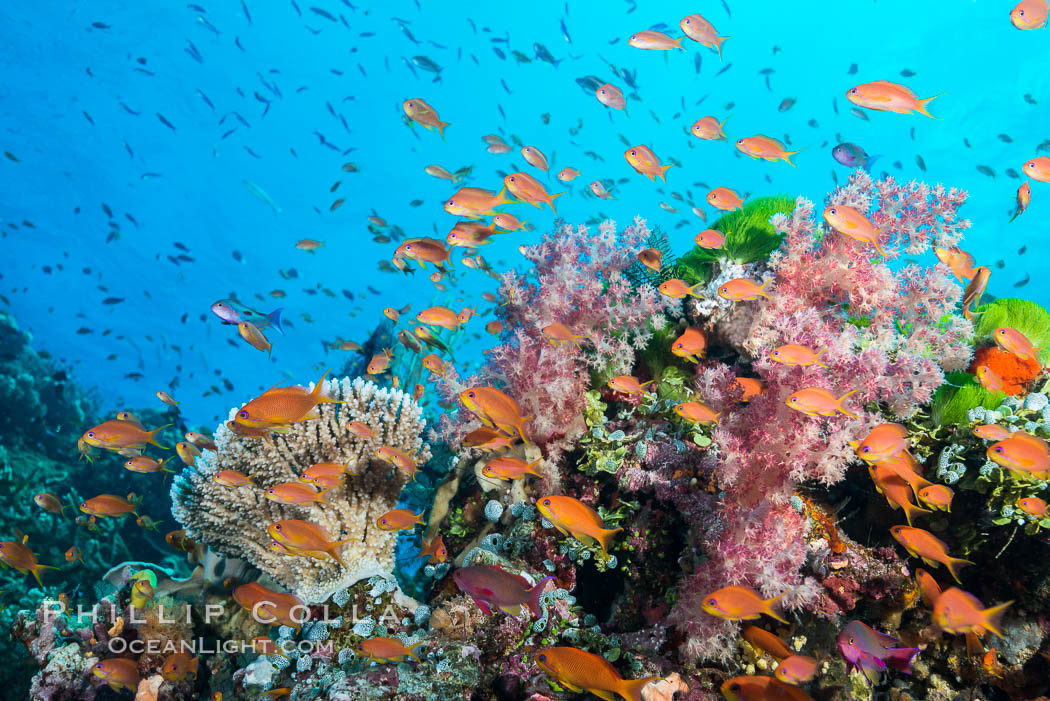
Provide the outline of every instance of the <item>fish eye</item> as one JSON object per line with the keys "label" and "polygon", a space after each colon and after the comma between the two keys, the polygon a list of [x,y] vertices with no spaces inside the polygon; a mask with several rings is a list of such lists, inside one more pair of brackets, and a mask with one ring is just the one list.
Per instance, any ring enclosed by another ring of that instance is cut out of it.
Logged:
{"label": "fish eye", "polygon": [[243,411],[238,412],[238,416],[242,418],[247,418],[249,412],[241,410]]}
{"label": "fish eye", "polygon": [[634,149],[632,149],[630,153],[631,153],[632,156],[636,156],[637,155],[637,151]]}
{"label": "fish eye", "polygon": [[870,446],[864,446],[863,448],[862,446],[861,452],[866,453],[870,452],[871,450]]}
{"label": "fish eye", "polygon": [[282,526],[279,524],[274,524],[274,528],[279,531],[282,530]]}
{"label": "fish eye", "polygon": [[850,90],[850,94],[857,94],[857,92],[858,92],[856,88],[854,88]]}
{"label": "fish eye", "polygon": [[515,182],[515,177],[512,176],[508,179],[512,182]]}
{"label": "fish eye", "polygon": [[829,211],[830,214],[835,215],[837,212],[838,211],[834,208],[831,208]]}
{"label": "fish eye", "polygon": [[850,637],[848,641],[849,644],[852,645],[854,644],[854,638]]}
{"label": "fish eye", "polygon": [[549,506],[550,504],[551,503],[549,498],[543,500],[543,504]]}
{"label": "fish eye", "polygon": [[95,435],[93,431],[91,431],[87,433],[88,438],[89,437],[94,437],[94,435]]}
{"label": "fish eye", "polygon": [[546,657],[544,654],[540,654],[537,659],[541,662],[545,662],[546,661]]}

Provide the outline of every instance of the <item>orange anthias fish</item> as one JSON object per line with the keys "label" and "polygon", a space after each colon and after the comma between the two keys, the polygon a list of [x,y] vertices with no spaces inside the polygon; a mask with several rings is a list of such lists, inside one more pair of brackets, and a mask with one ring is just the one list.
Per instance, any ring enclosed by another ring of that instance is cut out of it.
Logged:
{"label": "orange anthias fish", "polygon": [[690,130],[692,134],[698,138],[705,140],[727,140],[723,128],[726,120],[719,122],[714,116],[706,116],[693,124]]}
{"label": "orange anthias fish", "polygon": [[520,407],[516,401],[501,391],[493,387],[476,387],[464,391],[459,396],[461,403],[487,425],[496,428],[510,436],[519,435],[524,442],[530,442],[525,430],[525,422],[532,417],[523,416]]}
{"label": "orange anthias fish", "polygon": [[843,408],[842,403],[845,399],[860,390],[852,390],[837,398],[826,389],[814,387],[810,387],[799,391],[789,396],[786,402],[787,406],[812,416],[833,416],[837,413],[841,413],[852,418],[861,418]]}
{"label": "orange anthias fish", "polygon": [[405,114],[409,119],[420,124],[424,127],[431,130],[437,130],[444,140],[443,130],[451,123],[441,121],[437,113],[431,105],[419,98],[413,98],[404,101],[402,107]]}
{"label": "orange anthias fish", "polygon": [[596,180],[589,184],[589,188],[595,196],[601,199],[611,200],[614,199],[600,180]]}
{"label": "orange anthias fish", "polygon": [[193,467],[195,463],[196,458],[201,455],[201,450],[193,444],[186,441],[176,443],[176,452],[178,456],[186,466]]}
{"label": "orange anthias fish", "polygon": [[[491,236],[498,234],[494,225],[488,226],[479,221],[458,221],[446,237],[446,242],[450,248],[455,247],[461,247],[471,249],[475,249],[492,242]],[[440,282],[440,278],[437,273],[430,278],[434,282]]]}
{"label": "orange anthias fish", "polygon": [[[297,241],[295,245],[296,249],[314,253],[316,250],[324,245],[323,241],[308,239],[304,239]],[[258,332],[258,328],[251,322],[241,322],[241,324],[247,323],[249,325],[244,328],[254,328]],[[242,337],[244,334],[242,330]]]}
{"label": "orange anthias fish", "polygon": [[288,482],[275,485],[265,490],[265,497],[269,500],[282,504],[289,504],[303,506],[315,503],[328,503],[328,494],[332,487],[319,492],[313,486],[299,482]]}
{"label": "orange anthias fish", "polygon": [[886,423],[874,427],[862,441],[854,446],[857,456],[869,463],[878,463],[895,456],[909,447],[908,430],[902,425],[894,423]]}
{"label": "orange anthias fish", "polygon": [[666,183],[665,172],[674,164],[661,165],[659,158],[646,146],[640,145],[629,149],[625,153],[625,157],[628,163],[639,173],[646,175],[653,182],[658,175]]}
{"label": "orange anthias fish", "polygon": [[824,211],[823,215],[826,222],[838,232],[855,240],[874,246],[881,256],[887,257],[887,253],[880,247],[878,241],[881,231],[876,231],[871,221],[863,214],[854,208],[845,205],[829,206]]}
{"label": "orange anthias fish", "polygon": [[752,589],[740,586],[727,586],[705,596],[700,607],[708,614],[727,620],[754,620],[765,614],[787,625],[788,623],[776,610],[774,606],[784,594],[765,600]]}
{"label": "orange anthias fish", "polygon": [[960,282],[973,279],[975,272],[976,263],[974,257],[970,254],[956,247],[951,248],[935,248],[935,254],[939,261],[949,267],[954,275]]}
{"label": "orange anthias fish", "polygon": [[542,462],[542,458],[528,463],[522,459],[508,456],[499,456],[486,463],[482,469],[482,474],[487,477],[504,481],[523,479],[528,475],[543,477],[536,466]]}
{"label": "orange anthias fish", "polygon": [[140,455],[129,459],[124,463],[124,467],[130,471],[138,473],[148,474],[160,471],[174,473],[174,471],[165,467],[169,459],[163,461],[159,461],[153,458],[144,455]]}
{"label": "orange anthias fish", "polygon": [[994,443],[986,451],[987,457],[1002,467],[1021,473],[1029,473],[1044,480],[1050,477],[1050,451],[1045,440],[1022,431],[1017,431],[1005,440]]}
{"label": "orange anthias fish", "polygon": [[998,653],[996,649],[992,648],[987,651],[982,659],[982,667],[987,675],[1002,679],[1005,675],[1005,671],[1003,667],[998,661]]}
{"label": "orange anthias fish", "polygon": [[892,509],[900,508],[904,511],[909,526],[911,525],[913,517],[921,513],[930,513],[929,509],[923,509],[911,501],[912,491],[907,482],[885,465],[869,466],[869,471],[878,491],[884,495]]}
{"label": "orange anthias fish", "polygon": [[570,167],[565,167],[558,173],[557,178],[559,181],[566,182],[570,182],[580,176],[580,171]]}
{"label": "orange anthias fish", "polygon": [[1025,513],[1035,518],[1044,519],[1050,517],[1050,513],[1048,513],[1048,503],[1041,498],[1033,496],[1029,496],[1021,499],[1017,503],[1018,507]]}
{"label": "orange anthias fish", "polygon": [[1033,360],[1038,362],[1038,354],[1041,349],[1035,347],[1025,335],[1015,329],[1008,327],[999,327],[993,333],[993,340],[1003,350],[1014,355],[1023,360]]}
{"label": "orange anthias fish", "polygon": [[395,467],[408,475],[412,481],[415,481],[418,467],[415,461],[405,453],[390,446],[380,446],[374,451],[374,455],[378,458],[395,466]]}
{"label": "orange anthias fish", "polygon": [[336,552],[341,546],[355,539],[351,538],[340,540],[333,540],[324,528],[315,523],[301,520],[282,520],[271,524],[268,528],[268,533],[274,540],[295,550],[311,552],[324,552],[341,565],[345,565]]}
{"label": "orange anthias fish", "polygon": [[774,634],[752,625],[742,627],[741,636],[754,647],[770,655],[779,661],[788,658],[794,654],[781,638]]}
{"label": "orange anthias fish", "polygon": [[437,239],[425,237],[407,238],[395,249],[393,257],[397,258],[415,260],[425,270],[427,262],[432,263],[440,267],[446,265],[451,266],[451,261],[445,243]]}
{"label": "orange anthias fish", "polygon": [[1029,181],[1027,181],[1018,188],[1016,195],[1017,206],[1014,214],[1009,221],[1011,222],[1025,212],[1031,201],[1031,189]]}
{"label": "orange anthias fish", "polygon": [[422,539],[422,546],[421,551],[417,558],[422,557],[428,557],[428,564],[438,564],[446,561],[448,556],[447,548],[443,541],[442,535],[438,535],[432,539],[429,543]]}
{"label": "orange anthias fish", "polygon": [[156,441],[155,435],[168,425],[166,425],[148,432],[134,422],[112,419],[93,427],[83,434],[81,438],[87,445],[113,451],[118,451],[126,449],[135,450],[142,450],[148,443],[164,449],[168,449]]}
{"label": "orange anthias fish", "polygon": [[878,466],[886,467],[910,485],[917,498],[919,491],[934,484],[920,475],[921,466],[909,451],[902,451],[894,456],[879,463]]}
{"label": "orange anthias fish", "polygon": [[641,701],[643,688],[661,677],[648,677],[636,680],[626,680],[622,678],[613,665],[601,656],[571,647],[552,647],[539,652],[536,657],[536,664],[561,685],[574,692],[586,691],[611,701],[615,693],[627,701]]}
{"label": "orange anthias fish", "polygon": [[989,392],[994,393],[1004,391],[1004,382],[1002,377],[986,365],[980,365],[974,370],[979,384]]}
{"label": "orange anthias fish", "polygon": [[184,434],[185,439],[199,448],[214,451],[218,450],[217,446],[212,438],[201,433],[191,431]]}
{"label": "orange anthias fish", "polygon": [[611,378],[607,382],[607,386],[617,392],[621,394],[631,395],[642,394],[645,386],[651,384],[652,380],[640,384],[638,379],[633,376],[627,375],[622,375]]}
{"label": "orange anthias fish", "polygon": [[387,371],[393,358],[393,350],[388,348],[372,356],[366,369],[366,374],[375,375],[381,374]]}
{"label": "orange anthias fish", "polygon": [[693,422],[700,423],[704,423],[711,422],[718,423],[719,414],[705,404],[698,402],[690,401],[677,404],[673,408],[674,413],[681,417]]}
{"label": "orange anthias fish", "polygon": [[517,231],[526,230],[526,222],[519,221],[513,214],[503,212],[493,217],[492,224],[497,227],[509,231]]}
{"label": "orange anthias fish", "polygon": [[732,301],[751,301],[761,297],[771,299],[765,291],[766,286],[772,282],[772,278],[768,280],[760,285],[753,281],[745,278],[737,278],[728,281],[720,287],[717,292],[720,297]]}
{"label": "orange anthias fish", "polygon": [[919,587],[924,604],[932,609],[942,592],[941,587],[931,575],[925,570],[921,568],[916,568],[916,581]]}
{"label": "orange anthias fish", "polygon": [[821,349],[814,353],[809,347],[793,344],[787,344],[771,351],[771,359],[787,365],[808,366],[816,364],[827,370],[828,366],[821,362],[819,358],[827,349]]}
{"label": "orange anthias fish", "polygon": [[765,387],[761,381],[755,378],[737,377],[734,384],[741,389],[743,394],[739,401],[747,402],[760,395],[765,391]]}
{"label": "orange anthias fish", "polygon": [[213,481],[221,485],[229,487],[241,487],[250,485],[255,486],[251,477],[240,472],[232,470],[224,470],[215,473],[212,477]]}
{"label": "orange anthias fish", "polygon": [[138,515],[136,511],[139,502],[132,502],[119,496],[107,494],[102,494],[86,500],[79,505],[80,510],[92,516],[103,518],[108,517],[122,517],[132,514]]}
{"label": "orange anthias fish", "polygon": [[783,143],[774,138],[759,134],[751,137],[747,137],[737,140],[736,146],[738,150],[754,159],[770,161],[783,160],[794,167],[796,165],[790,161],[790,156],[801,152],[801,150],[788,152]]}
{"label": "orange anthias fish", "polygon": [[707,196],[707,201],[711,206],[723,211],[732,211],[738,209],[742,209],[744,199],[731,189],[726,187],[717,187],[709,192]]}
{"label": "orange anthias fish", "polygon": [[938,510],[951,511],[951,504],[954,497],[954,491],[945,485],[935,484],[920,489],[917,496],[919,500],[934,509]]}
{"label": "orange anthias fish", "polygon": [[812,697],[804,691],[773,677],[761,676],[742,676],[727,680],[721,685],[720,690],[724,697],[729,701],[812,701]]}
{"label": "orange anthias fish", "polygon": [[64,510],[68,505],[63,505],[57,496],[49,492],[44,493],[38,494],[33,497],[34,502],[41,508],[51,513],[64,516]]}
{"label": "orange anthias fish", "polygon": [[671,347],[671,353],[676,356],[697,364],[699,359],[704,357],[707,343],[706,338],[701,330],[695,327],[688,327],[680,336],[676,338]]}
{"label": "orange anthias fish", "polygon": [[199,657],[191,657],[188,653],[182,652],[175,652],[168,656],[163,663],[161,673],[165,680],[174,683],[182,680],[189,676],[193,679],[197,678],[199,661]]}
{"label": "orange anthias fish", "polygon": [[541,170],[548,171],[548,164],[546,156],[537,147],[531,146],[523,146],[521,149],[521,154],[529,164]]}
{"label": "orange anthias fish", "polygon": [[236,586],[232,593],[232,597],[236,603],[255,617],[258,622],[267,625],[284,625],[298,629],[310,618],[310,612],[301,599],[292,594],[274,591],[256,582]]}
{"label": "orange anthias fish", "polygon": [[721,61],[722,57],[721,51],[723,42],[731,37],[725,36],[718,36],[717,32],[711,23],[699,14],[691,14],[680,20],[680,26],[683,32],[691,39],[709,48],[716,50]]}
{"label": "orange anthias fish", "polygon": [[397,639],[385,637],[376,637],[358,643],[355,648],[358,654],[373,661],[381,663],[392,661],[400,661],[407,657],[411,657],[419,663],[419,659],[414,650],[425,643],[425,639],[406,647]]}
{"label": "orange anthias fish", "polygon": [[92,667],[92,675],[103,680],[115,691],[125,689],[136,692],[140,681],[140,675],[137,661],[133,659],[119,658],[114,658],[96,662]]}
{"label": "orange anthias fish", "polygon": [[685,50],[681,45],[682,37],[674,39],[659,31],[653,30],[644,30],[629,36],[628,43],[631,47],[649,50],[667,50],[676,49]]}
{"label": "orange anthias fish", "polygon": [[479,219],[485,216],[494,216],[498,213],[494,208],[514,201],[506,198],[505,194],[506,190],[502,190],[497,194],[485,189],[470,187],[463,187],[445,202],[444,209],[451,214],[472,219]]}
{"label": "orange anthias fish", "polygon": [[312,391],[300,386],[273,388],[247,403],[235,416],[234,422],[248,428],[267,428],[309,420],[319,417],[318,405],[325,403],[341,403],[326,396],[323,391],[325,372],[317,382]]}
{"label": "orange anthias fish", "polygon": [[1015,28],[1026,31],[1041,28],[1047,26],[1048,15],[1050,15],[1050,4],[1045,0],[1021,0],[1011,11],[1010,16],[1011,22]]}
{"label": "orange anthias fish", "polygon": [[597,544],[606,555],[615,535],[623,530],[622,528],[605,529],[603,521],[596,511],[582,502],[572,497],[552,495],[540,498],[537,502],[537,507],[541,514],[563,534],[571,535],[586,544]]}
{"label": "orange anthias fish", "polygon": [[940,95],[924,99],[920,99],[906,86],[882,80],[854,86],[846,94],[847,99],[852,103],[862,107],[875,110],[905,113],[917,112],[932,118],[926,107],[928,103]]}
{"label": "orange anthias fish", "polygon": [[527,606],[536,617],[543,617],[543,612],[539,600],[547,582],[555,577],[546,576],[533,585],[523,577],[507,571],[500,566],[484,565],[475,565],[457,568],[453,572],[453,578],[459,589],[471,597],[484,614],[490,615],[495,608],[514,616],[520,615],[522,606]]}
{"label": "orange anthias fish", "polygon": [[543,335],[554,345],[561,343],[570,343],[579,348],[579,340],[586,340],[586,336],[575,334],[569,327],[557,322],[555,322],[542,329]]}
{"label": "orange anthias fish", "polygon": [[662,262],[663,252],[655,248],[647,248],[639,252],[637,256],[638,261],[651,270],[658,273],[662,266]]}
{"label": "orange anthias fish", "polygon": [[783,682],[794,685],[803,684],[812,680],[816,674],[818,662],[815,658],[802,655],[793,655],[780,662],[775,671],[776,678]]}
{"label": "orange anthias fish", "polygon": [[1040,156],[1026,162],[1022,167],[1024,173],[1033,179],[1039,182],[1050,182],[1050,157],[1046,156]]}
{"label": "orange anthias fish", "polygon": [[704,249],[720,249],[725,247],[725,235],[718,231],[713,229],[708,229],[703,231],[695,237],[694,241],[697,246]]}
{"label": "orange anthias fish", "polygon": [[0,541],[0,561],[16,570],[22,574],[32,573],[39,585],[43,587],[39,572],[44,569],[59,569],[59,568],[40,564],[32,551],[24,542],[14,541]]}
{"label": "orange anthias fish", "polygon": [[417,314],[416,319],[420,322],[432,326],[436,326],[452,330],[457,329],[463,322],[461,318],[462,313],[458,315],[450,309],[440,306],[436,306],[422,310]]}
{"label": "orange anthias fish", "polygon": [[317,463],[312,465],[302,472],[299,476],[300,481],[310,483],[323,489],[335,487],[343,483],[346,476],[346,469],[348,464],[325,462],[327,463]]}
{"label": "orange anthias fish", "polygon": [[414,513],[410,510],[401,508],[391,510],[376,518],[376,525],[380,530],[389,531],[404,530],[413,529],[415,525],[421,525],[425,523],[422,518],[422,512],[418,513]]}
{"label": "orange anthias fish", "polygon": [[608,107],[624,111],[626,106],[626,100],[621,90],[611,84],[606,83],[600,86],[596,89],[595,94],[600,103]]}
{"label": "orange anthias fish", "polygon": [[897,525],[890,528],[891,535],[913,556],[919,557],[931,566],[944,565],[952,575],[956,582],[960,582],[958,572],[963,567],[974,563],[965,559],[949,557],[946,544],[927,531],[909,526]]}
{"label": "orange anthias fish", "polygon": [[272,348],[272,344],[258,327],[251,322],[247,321],[243,321],[238,324],[238,331],[243,340],[256,349],[261,351],[265,351],[270,355]]}
{"label": "orange anthias fish", "polygon": [[359,420],[346,421],[345,427],[349,432],[363,438],[371,438],[375,436],[375,431]]}
{"label": "orange anthias fish", "polygon": [[519,199],[536,207],[542,207],[543,203],[547,203],[556,214],[556,210],[553,204],[553,199],[565,193],[548,194],[542,184],[530,175],[522,172],[508,174],[504,179],[505,188]]}
{"label": "orange anthias fish", "polygon": [[955,587],[944,591],[938,598],[933,610],[932,619],[942,630],[954,634],[975,633],[979,635],[990,632],[1001,638],[1004,637],[1001,627],[1001,619],[1006,610],[1012,605],[1013,601],[986,609],[980,601],[971,594]]}
{"label": "orange anthias fish", "polygon": [[999,441],[1005,440],[1011,436],[1011,432],[1002,426],[994,424],[986,424],[975,427],[972,432],[976,436],[984,440]]}
{"label": "orange anthias fish", "polygon": [[674,299],[681,299],[687,296],[702,297],[696,290],[704,285],[701,281],[691,286],[681,279],[673,278],[660,283],[658,290],[661,294]]}

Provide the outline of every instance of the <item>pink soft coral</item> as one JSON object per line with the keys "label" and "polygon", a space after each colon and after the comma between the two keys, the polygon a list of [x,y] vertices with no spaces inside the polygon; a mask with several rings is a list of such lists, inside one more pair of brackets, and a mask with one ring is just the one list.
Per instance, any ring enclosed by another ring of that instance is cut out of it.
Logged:
{"label": "pink soft coral", "polygon": [[[700,597],[728,583],[752,586],[768,597],[793,589],[794,604],[813,599],[817,591],[799,573],[805,557],[806,520],[787,503],[803,480],[832,484],[841,480],[853,454],[848,442],[875,424],[914,413],[943,381],[943,371],[966,368],[970,355],[971,324],[953,311],[962,293],[943,264],[925,270],[910,264],[895,274],[873,248],[817,226],[811,202],[799,197],[792,216],[775,216],[773,226],[787,234],[784,245],[769,259],[774,275],[769,298],[758,301],[745,346],[753,357],[751,366],[765,387],[764,394],[740,406],[731,368],[721,363],[702,364],[695,379],[698,395],[724,414],[712,436],[718,451],[717,478],[724,491],[718,529],[708,527],[701,540],[708,559],[683,587],[671,618],[686,631],[689,653],[719,657],[728,627],[699,611]],[[828,203],[857,207],[883,231],[888,251],[921,252],[932,245],[953,246],[969,223],[954,216],[966,193],[918,184],[898,185],[891,179],[875,183],[859,170],[847,186],[830,195]],[[808,416],[786,407],[785,400],[805,387],[825,388],[837,397],[858,390],[845,404],[861,418]],[[770,350],[788,343],[826,350],[821,359],[829,368],[789,366],[771,360]],[[877,403],[879,411],[864,410]]]}

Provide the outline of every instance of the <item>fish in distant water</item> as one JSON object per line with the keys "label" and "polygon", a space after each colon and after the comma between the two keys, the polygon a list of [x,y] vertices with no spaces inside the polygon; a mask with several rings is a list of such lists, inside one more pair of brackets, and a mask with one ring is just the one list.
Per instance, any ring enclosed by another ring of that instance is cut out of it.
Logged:
{"label": "fish in distant water", "polygon": [[870,171],[871,164],[881,156],[869,156],[862,147],[856,144],[848,142],[837,144],[832,150],[832,154],[835,160],[841,164],[853,168],[860,168]]}
{"label": "fish in distant water", "polygon": [[653,30],[644,30],[630,36],[627,43],[634,48],[650,50],[668,50],[675,49],[686,50],[681,45],[682,37],[674,39],[659,31]]}
{"label": "fish in distant water", "polygon": [[261,329],[271,327],[283,334],[283,330],[281,326],[281,313],[284,308],[279,308],[268,314],[263,313],[253,309],[235,299],[230,298],[220,300],[212,304],[210,308],[213,314],[220,318],[223,324],[234,325],[247,321]]}
{"label": "fish in distant water", "polygon": [[854,104],[868,109],[901,113],[918,112],[932,118],[926,108],[927,104],[941,95],[923,99],[919,99],[908,87],[883,80],[854,86],[846,94],[847,99]]}
{"label": "fish in distant water", "polygon": [[711,49],[715,49],[722,61],[722,45],[730,36],[718,36],[714,26],[699,14],[692,14],[683,18],[680,22],[681,29],[689,38]]}

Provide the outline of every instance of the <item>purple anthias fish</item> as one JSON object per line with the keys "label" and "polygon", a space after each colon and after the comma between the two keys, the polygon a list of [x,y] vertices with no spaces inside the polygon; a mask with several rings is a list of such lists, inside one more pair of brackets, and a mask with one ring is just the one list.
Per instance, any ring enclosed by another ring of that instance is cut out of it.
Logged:
{"label": "purple anthias fish", "polygon": [[554,577],[546,576],[533,585],[519,575],[508,572],[497,566],[480,565],[463,567],[453,571],[453,579],[462,591],[472,597],[482,612],[489,616],[495,608],[511,615],[519,615],[522,606],[527,606],[538,618],[544,615],[538,601],[546,583]]}
{"label": "purple anthias fish", "polygon": [[250,322],[260,329],[271,326],[283,334],[283,330],[280,324],[280,315],[284,308],[279,308],[268,314],[264,314],[249,307],[233,299],[224,299],[211,304],[211,311],[221,319],[223,323],[237,325],[245,321]]}
{"label": "purple anthias fish", "polygon": [[865,170],[870,170],[871,164],[881,156],[869,156],[861,146],[848,142],[837,144],[832,150],[832,154],[836,161],[843,165],[853,168],[861,168]]}
{"label": "purple anthias fish", "polygon": [[888,667],[904,673],[911,673],[911,663],[921,650],[917,648],[902,648],[890,647],[900,642],[897,638],[876,631],[859,621],[850,621],[837,637],[838,648],[851,669],[860,669],[872,683],[877,683],[882,672]]}

